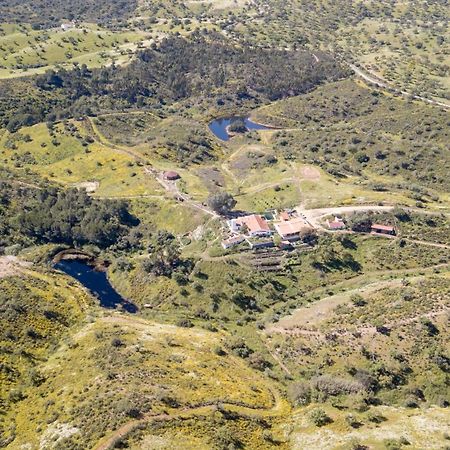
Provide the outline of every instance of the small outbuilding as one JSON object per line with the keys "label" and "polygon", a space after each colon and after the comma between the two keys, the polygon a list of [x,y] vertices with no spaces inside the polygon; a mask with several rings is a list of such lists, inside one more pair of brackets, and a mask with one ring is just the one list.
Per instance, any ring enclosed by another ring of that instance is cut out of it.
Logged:
{"label": "small outbuilding", "polygon": [[394,226],[387,225],[381,224],[372,224],[371,228],[371,232],[377,234],[381,234],[392,235],[392,236],[396,235],[396,230]]}
{"label": "small outbuilding", "polygon": [[163,175],[165,180],[172,181],[173,181],[177,180],[181,178],[179,174],[177,172],[173,171],[165,171]]}
{"label": "small outbuilding", "polygon": [[274,242],[272,239],[268,240],[264,239],[257,239],[255,240],[247,240],[251,249],[257,249],[274,247]]}
{"label": "small outbuilding", "polygon": [[346,226],[344,222],[341,218],[337,217],[335,217],[334,220],[330,221],[327,221],[328,228],[331,230],[341,230],[346,228]]}
{"label": "small outbuilding", "polygon": [[60,27],[62,31],[67,31],[71,29],[75,28],[75,24],[72,20],[72,22],[69,22],[61,23]]}
{"label": "small outbuilding", "polygon": [[244,242],[245,238],[241,235],[236,235],[238,236],[234,236],[226,240],[222,241],[222,245],[223,249],[227,249],[235,246],[240,244],[240,243]]}

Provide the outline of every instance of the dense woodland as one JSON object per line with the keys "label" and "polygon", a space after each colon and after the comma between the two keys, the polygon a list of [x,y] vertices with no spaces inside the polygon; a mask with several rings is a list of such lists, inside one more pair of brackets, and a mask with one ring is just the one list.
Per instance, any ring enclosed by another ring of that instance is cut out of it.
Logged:
{"label": "dense woodland", "polygon": [[125,202],[95,200],[88,196],[85,192],[74,189],[62,191],[51,188],[47,189],[37,190],[22,187],[16,188],[6,183],[0,183],[0,246],[22,243],[58,243],[72,245],[94,244],[101,248],[107,247],[115,243],[131,229],[129,228],[138,223],[129,213]]}
{"label": "dense woodland", "polygon": [[[132,63],[124,68],[114,66],[90,71],[85,65],[77,66],[72,70],[49,71],[45,74],[34,79],[26,94],[0,97],[0,111],[3,124],[13,131],[24,125],[75,115],[94,114],[101,111],[137,107],[159,106],[194,97],[207,97],[219,104],[224,101],[223,97],[234,98],[236,102],[246,100],[263,103],[306,92],[323,82],[335,80],[344,76],[346,72],[332,57],[322,54],[318,63],[311,53],[306,51],[291,52],[245,46],[239,47],[230,44],[219,34],[195,32],[189,40],[179,37],[173,37],[163,40],[160,46],[140,52]],[[36,97],[46,98],[43,102],[34,102]]]}

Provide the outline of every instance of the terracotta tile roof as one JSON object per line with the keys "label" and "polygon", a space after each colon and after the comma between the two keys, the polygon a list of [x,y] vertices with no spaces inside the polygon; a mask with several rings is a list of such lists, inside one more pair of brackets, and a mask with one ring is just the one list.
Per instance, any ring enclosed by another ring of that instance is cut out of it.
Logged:
{"label": "terracotta tile roof", "polygon": [[345,226],[344,222],[340,221],[331,221],[333,222],[328,222],[328,224],[329,228],[334,229],[338,229],[345,228]]}
{"label": "terracotta tile roof", "polygon": [[305,229],[311,228],[300,216],[289,221],[281,222],[274,225],[278,233],[282,236],[297,234],[301,231]]}
{"label": "terracotta tile roof", "polygon": [[269,232],[270,230],[269,226],[265,219],[258,215],[253,214],[248,216],[243,217],[236,219],[236,223],[240,225],[244,225],[245,224],[251,233],[258,232]]}
{"label": "terracotta tile roof", "polygon": [[379,224],[372,224],[371,229],[376,230],[389,231],[391,232],[395,230],[395,227],[387,225]]}

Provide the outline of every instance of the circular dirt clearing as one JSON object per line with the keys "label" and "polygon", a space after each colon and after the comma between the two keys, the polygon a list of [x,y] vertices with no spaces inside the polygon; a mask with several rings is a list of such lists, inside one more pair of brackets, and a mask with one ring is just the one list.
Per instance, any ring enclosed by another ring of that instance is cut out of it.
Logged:
{"label": "circular dirt clearing", "polygon": [[300,169],[300,174],[302,178],[308,180],[317,181],[320,179],[321,175],[319,170],[313,167],[307,166],[305,166]]}

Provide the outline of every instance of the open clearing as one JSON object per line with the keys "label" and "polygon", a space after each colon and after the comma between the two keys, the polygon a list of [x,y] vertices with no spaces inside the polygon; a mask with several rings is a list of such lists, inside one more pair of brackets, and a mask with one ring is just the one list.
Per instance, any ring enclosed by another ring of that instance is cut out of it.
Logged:
{"label": "open clearing", "polygon": [[330,410],[330,415],[336,422],[330,426],[322,429],[316,427],[312,428],[306,419],[306,415],[304,410],[294,413],[293,420],[294,431],[291,436],[291,445],[294,450],[313,449],[333,450],[342,448],[346,448],[356,441],[369,446],[369,448],[378,449],[386,448],[383,443],[390,439],[396,440],[400,437],[404,437],[414,449],[441,449],[443,444],[443,435],[450,425],[448,413],[445,409],[436,407],[423,410],[414,410],[402,408],[395,408],[384,406],[372,408],[372,413],[385,417],[386,421],[361,428],[343,431],[346,427],[342,415]]}
{"label": "open clearing", "polygon": [[64,31],[60,29],[40,30],[34,30],[26,25],[18,25],[2,24],[3,32],[0,36],[0,78],[12,78],[43,73],[47,70],[56,66],[65,67],[71,67],[74,63],[85,64],[90,68],[98,67],[110,64],[113,60],[120,64],[130,60],[139,42],[142,47],[149,44],[146,33],[133,31],[113,32],[91,24],[81,24],[74,28]]}
{"label": "open clearing", "polygon": [[342,304],[347,303],[353,294],[358,294],[364,296],[387,287],[400,287],[402,279],[385,281],[378,281],[359,288],[335,295],[326,297],[318,301],[307,307],[303,307],[295,311],[290,315],[282,318],[278,323],[270,327],[267,331],[276,331],[280,329],[288,329],[298,327],[313,327],[332,316],[335,308]]}
{"label": "open clearing", "polygon": [[10,276],[16,276],[22,273],[24,268],[31,266],[31,263],[22,260],[17,257],[9,255],[10,256],[0,256],[0,278],[4,278]]}

